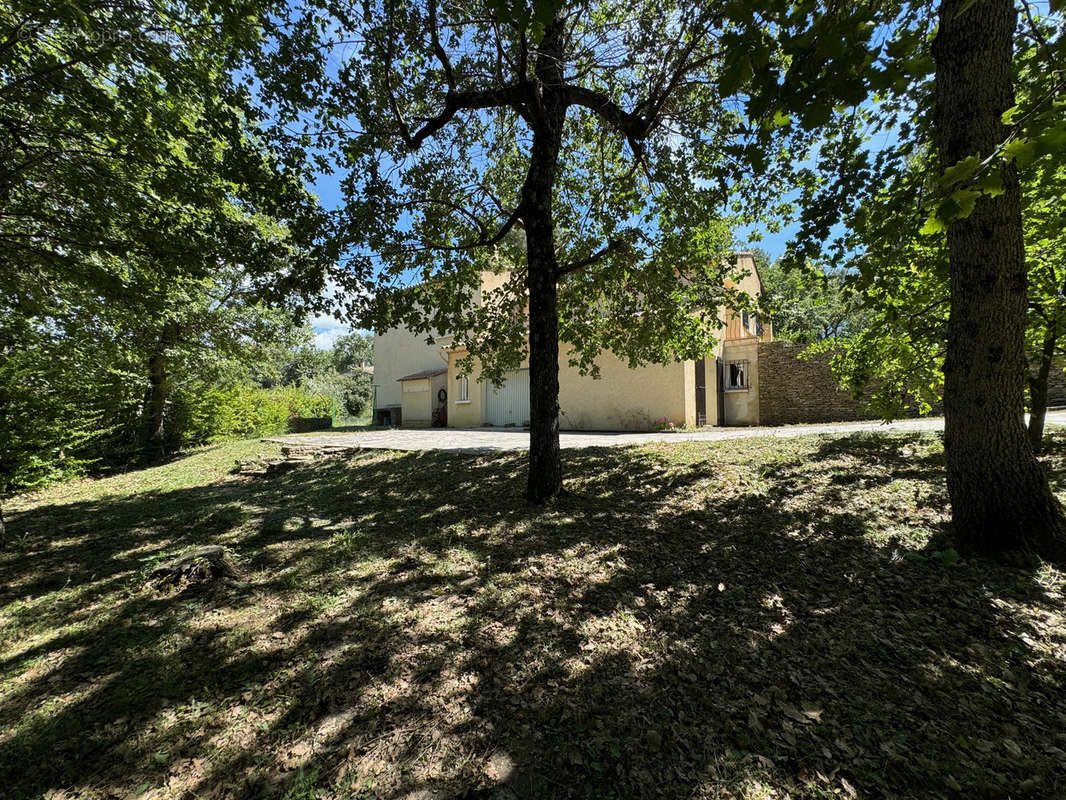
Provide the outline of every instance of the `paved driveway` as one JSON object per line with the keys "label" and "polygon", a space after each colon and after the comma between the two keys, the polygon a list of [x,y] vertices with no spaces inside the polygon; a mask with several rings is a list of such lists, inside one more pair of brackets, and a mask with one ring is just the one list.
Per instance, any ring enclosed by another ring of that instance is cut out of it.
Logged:
{"label": "paved driveway", "polygon": [[[495,451],[528,449],[529,433],[520,429],[490,428],[463,429],[453,428],[429,428],[425,429],[396,429],[290,435],[269,439],[275,442],[343,448],[368,448],[402,450]],[[934,431],[943,429],[943,417],[901,420],[892,423],[864,422],[757,428],[710,428],[698,431],[673,433],[567,432],[560,433],[561,448],[637,445],[653,442],[714,441],[743,438],[787,438],[818,434],[839,434],[863,431],[878,432]],[[1050,412],[1047,417],[1047,425],[1066,425],[1066,410]]]}

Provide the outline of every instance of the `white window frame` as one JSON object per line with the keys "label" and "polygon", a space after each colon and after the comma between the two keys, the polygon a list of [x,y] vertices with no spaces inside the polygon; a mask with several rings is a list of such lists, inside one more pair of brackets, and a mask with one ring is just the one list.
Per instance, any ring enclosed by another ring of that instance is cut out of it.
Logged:
{"label": "white window frame", "polygon": [[[750,363],[748,359],[730,360],[726,365],[726,384],[725,389],[728,391],[745,391],[750,389]],[[734,366],[739,367],[739,373],[742,383],[737,384],[733,382],[734,374]]]}
{"label": "white window frame", "polygon": [[469,384],[469,376],[461,376],[457,378],[457,403],[470,403]]}

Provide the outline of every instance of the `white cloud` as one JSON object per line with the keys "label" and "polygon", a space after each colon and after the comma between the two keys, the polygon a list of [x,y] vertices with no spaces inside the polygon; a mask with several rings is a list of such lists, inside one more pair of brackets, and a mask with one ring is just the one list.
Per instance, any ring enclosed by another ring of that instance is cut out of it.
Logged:
{"label": "white cloud", "polygon": [[349,325],[338,321],[331,316],[322,315],[315,317],[310,321],[315,334],[314,345],[321,349],[330,349],[336,340],[350,331]]}

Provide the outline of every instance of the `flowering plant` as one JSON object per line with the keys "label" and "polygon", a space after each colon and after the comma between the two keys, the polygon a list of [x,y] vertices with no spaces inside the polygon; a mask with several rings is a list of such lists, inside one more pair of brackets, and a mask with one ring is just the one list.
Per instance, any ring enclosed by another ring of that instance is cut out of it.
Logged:
{"label": "flowering plant", "polygon": [[673,431],[677,429],[677,424],[668,417],[663,417],[654,421],[653,424],[656,431]]}

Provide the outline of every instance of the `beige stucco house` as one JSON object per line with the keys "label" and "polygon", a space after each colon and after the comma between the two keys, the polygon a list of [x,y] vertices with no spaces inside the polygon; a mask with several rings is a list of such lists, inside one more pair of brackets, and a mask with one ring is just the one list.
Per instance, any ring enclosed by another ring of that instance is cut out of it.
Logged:
{"label": "beige stucco house", "polygon": [[[703,359],[632,368],[609,352],[598,358],[599,379],[583,376],[560,355],[560,427],[565,430],[650,430],[662,418],[680,425],[758,425],[758,344],[772,340],[771,326],[752,315],[721,310],[718,343]],[[457,364],[467,351],[450,337],[433,337],[433,344],[402,329],[393,329],[374,336],[375,387],[375,423],[418,427],[445,423],[450,427],[525,426],[529,420],[529,391],[528,362],[509,374],[499,389],[481,380],[479,368],[463,376]],[[762,282],[750,253],[737,253],[737,273],[746,275],[738,284],[726,281],[754,298],[762,293]],[[486,275],[487,283],[499,282],[499,276]]]}

